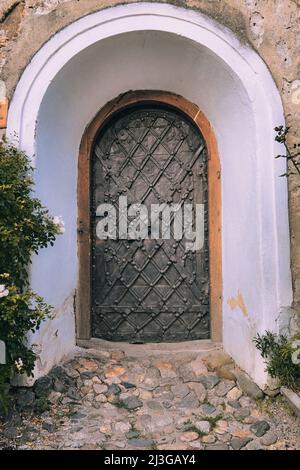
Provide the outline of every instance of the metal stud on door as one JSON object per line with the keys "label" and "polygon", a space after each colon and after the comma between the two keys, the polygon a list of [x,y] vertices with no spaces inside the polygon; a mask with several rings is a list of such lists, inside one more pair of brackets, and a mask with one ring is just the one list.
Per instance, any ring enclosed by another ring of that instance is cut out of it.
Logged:
{"label": "metal stud on door", "polygon": [[[91,206],[93,246],[92,259],[92,336],[114,341],[147,342],[179,341],[209,338],[209,283],[207,181],[207,153],[205,143],[199,132],[187,118],[176,110],[161,106],[145,105],[119,114],[101,130],[94,147],[92,169],[92,197]],[[174,235],[174,217],[171,217],[170,239],[151,238],[151,225],[147,237],[139,240],[120,238],[103,240],[96,237],[96,227],[99,219],[96,215],[97,206],[104,203],[112,204],[119,217],[119,197],[126,197],[129,208],[134,203],[144,204],[148,210],[150,220],[152,204],[175,204],[182,209],[185,204],[192,204],[194,212],[197,203],[204,205],[204,243],[201,250],[187,251],[186,234],[180,239]]]}

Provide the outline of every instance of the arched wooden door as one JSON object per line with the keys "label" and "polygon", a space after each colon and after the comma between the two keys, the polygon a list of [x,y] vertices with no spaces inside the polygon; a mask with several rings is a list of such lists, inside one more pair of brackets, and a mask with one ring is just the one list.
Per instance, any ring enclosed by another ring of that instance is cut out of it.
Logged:
{"label": "arched wooden door", "polygon": [[[209,252],[208,245],[207,149],[203,137],[193,122],[184,114],[172,107],[162,104],[147,103],[124,109],[106,122],[99,132],[93,146],[91,166],[91,228],[92,238],[91,297],[92,317],[91,322],[92,336],[114,341],[140,342],[151,342],[178,341],[209,338],[210,331]],[[127,211],[134,204],[143,204],[148,212],[148,230],[145,239],[129,239],[117,230],[115,239],[100,239],[97,235],[97,225],[102,218],[96,215],[98,206],[110,203],[114,208],[117,224],[124,214],[120,212],[120,198],[127,198]],[[197,205],[202,208],[203,224],[203,242],[200,249],[191,249],[185,232],[181,238],[174,231],[175,212],[171,214],[170,238],[165,233],[153,239],[151,211],[160,204],[181,209],[183,219],[187,207],[192,207],[194,230]]]}
{"label": "arched wooden door", "polygon": [[[221,172],[216,140],[209,122],[197,106],[179,95],[163,91],[139,90],[124,93],[106,104],[88,126],[81,140],[78,168],[78,251],[79,260],[78,287],[76,293],[76,331],[78,345],[85,346],[98,345],[97,341],[92,343],[93,337],[137,343],[149,341],[178,341],[210,337],[214,341],[222,341],[222,261],[221,238]],[[204,209],[204,244],[200,251],[187,253],[184,249],[184,239],[177,240],[172,230],[170,240],[149,237],[142,240],[129,240],[125,238],[110,240],[99,239],[96,235],[97,223],[104,218],[96,216],[97,207],[103,203],[114,204],[117,213],[118,198],[127,196],[128,205],[144,202],[148,210],[152,203],[183,203],[202,204]]]}

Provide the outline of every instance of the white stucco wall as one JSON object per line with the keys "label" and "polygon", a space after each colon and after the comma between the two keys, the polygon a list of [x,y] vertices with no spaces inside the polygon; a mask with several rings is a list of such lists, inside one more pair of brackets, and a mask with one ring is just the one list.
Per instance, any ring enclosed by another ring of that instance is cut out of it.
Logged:
{"label": "white stucco wall", "polygon": [[74,347],[74,318],[70,312],[71,301],[77,281],[77,255],[76,236],[77,203],[76,198],[78,149],[84,129],[103,105],[121,93],[133,89],[154,89],[170,91],[181,95],[197,104],[212,124],[217,138],[222,170],[223,316],[224,349],[261,385],[265,385],[264,365],[252,342],[254,335],[267,329],[278,330],[276,322],[280,309],[291,305],[291,287],[289,265],[289,241],[286,180],[277,176],[283,172],[282,162],[273,158],[276,153],[273,132],[274,126],[283,122],[282,108],[278,92],[266,67],[254,52],[238,43],[233,35],[199,14],[166,5],[140,4],[112,8],[81,19],[52,38],[35,57],[24,73],[14,95],[9,114],[9,132],[16,131],[20,137],[20,146],[35,156],[37,193],[53,214],[63,216],[67,232],[58,239],[54,247],[44,250],[34,259],[31,273],[32,287],[47,299],[57,310],[56,325],[45,324],[33,340],[41,346],[41,358],[38,373],[45,373],[52,364]]}

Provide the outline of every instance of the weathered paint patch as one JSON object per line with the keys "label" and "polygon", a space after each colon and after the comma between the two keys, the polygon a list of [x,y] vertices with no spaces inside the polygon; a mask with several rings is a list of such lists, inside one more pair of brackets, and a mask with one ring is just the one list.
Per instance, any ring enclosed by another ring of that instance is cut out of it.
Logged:
{"label": "weathered paint patch", "polygon": [[292,103],[296,105],[300,105],[300,80],[297,80],[293,81],[291,86],[292,94]]}
{"label": "weathered paint patch", "polygon": [[6,86],[4,81],[2,80],[0,80],[0,102],[6,95]]}
{"label": "weathered paint patch", "polygon": [[26,374],[18,375],[13,379],[13,384],[23,386],[31,386],[37,378],[46,374],[51,370],[51,368],[67,358],[73,353],[75,346],[75,327],[74,304],[74,290],[70,294],[60,306],[52,311],[52,318],[43,322],[40,328],[33,335],[29,335],[29,342],[33,347],[34,351],[37,355],[37,359],[32,377],[27,377]]}
{"label": "weathered paint patch", "polygon": [[1,98],[3,99],[0,98],[0,129],[4,129],[7,127],[7,123],[8,105],[8,99],[5,97]]}
{"label": "weathered paint patch", "polygon": [[237,308],[239,308],[242,312],[245,317],[248,317],[248,311],[242,294],[239,289],[236,297],[230,297],[227,302],[231,309],[233,310]]}

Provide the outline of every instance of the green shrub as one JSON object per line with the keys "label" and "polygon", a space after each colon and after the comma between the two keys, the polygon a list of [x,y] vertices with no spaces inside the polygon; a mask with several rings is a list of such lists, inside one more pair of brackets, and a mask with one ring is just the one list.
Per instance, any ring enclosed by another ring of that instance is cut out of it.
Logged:
{"label": "green shrub", "polygon": [[300,387],[300,364],[297,364],[294,359],[293,359],[297,349],[300,349],[299,343],[300,335],[296,335],[290,339],[283,335],[277,335],[267,330],[264,335],[258,335],[253,339],[257,348],[261,353],[262,357],[266,360],[267,365],[266,370],[272,378],[277,378],[281,385],[289,387],[295,390]]}
{"label": "green shrub", "polygon": [[36,294],[29,288],[28,271],[32,254],[49,244],[53,245],[56,235],[61,232],[61,228],[56,220],[49,216],[48,212],[37,198],[32,195],[34,185],[32,176],[33,170],[26,155],[11,145],[2,142],[0,146],[0,339],[6,344],[6,364],[0,364],[0,401],[7,404],[10,381],[14,373],[26,373],[29,377],[32,373],[36,357],[33,349],[27,343],[26,338],[29,331],[33,332],[38,329],[43,319],[49,315],[51,307],[47,305],[41,297]]}

